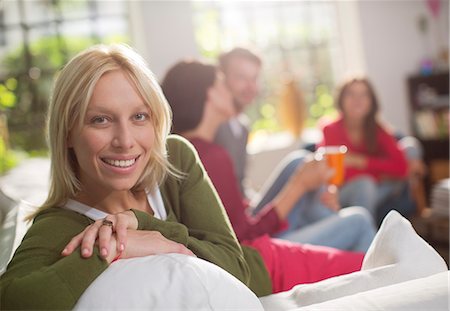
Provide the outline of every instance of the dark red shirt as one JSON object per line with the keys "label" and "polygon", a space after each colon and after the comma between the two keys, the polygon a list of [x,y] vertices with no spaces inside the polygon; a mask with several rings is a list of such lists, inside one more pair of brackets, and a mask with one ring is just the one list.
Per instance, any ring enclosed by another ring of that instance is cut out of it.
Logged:
{"label": "dark red shirt", "polygon": [[236,233],[237,237],[240,241],[251,240],[266,234],[272,234],[282,230],[287,227],[287,223],[280,219],[270,203],[265,206],[256,216],[251,216],[247,211],[247,206],[244,198],[239,189],[236,178],[232,161],[225,149],[218,145],[198,138],[189,139],[197,150],[205,168],[222,201],[231,222],[232,226]]}

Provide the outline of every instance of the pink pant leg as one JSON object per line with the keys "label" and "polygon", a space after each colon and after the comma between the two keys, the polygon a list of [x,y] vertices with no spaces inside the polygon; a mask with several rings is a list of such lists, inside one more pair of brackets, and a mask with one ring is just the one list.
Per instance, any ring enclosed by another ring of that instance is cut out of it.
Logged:
{"label": "pink pant leg", "polygon": [[322,246],[293,243],[288,241],[277,239],[273,239],[267,236],[264,236],[249,242],[244,243],[257,249],[261,255],[271,278],[274,293],[291,289],[294,285],[317,282],[328,278],[353,272],[360,270],[364,256],[363,253],[350,252]]}

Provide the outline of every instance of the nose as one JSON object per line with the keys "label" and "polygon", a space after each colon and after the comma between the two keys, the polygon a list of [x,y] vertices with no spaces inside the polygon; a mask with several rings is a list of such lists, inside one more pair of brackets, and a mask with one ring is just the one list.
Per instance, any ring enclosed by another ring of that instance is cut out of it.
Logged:
{"label": "nose", "polygon": [[122,123],[117,123],[113,130],[113,134],[112,145],[114,148],[125,149],[129,149],[133,147],[135,142],[135,141],[132,129],[130,124],[128,124],[125,122],[120,122]]}

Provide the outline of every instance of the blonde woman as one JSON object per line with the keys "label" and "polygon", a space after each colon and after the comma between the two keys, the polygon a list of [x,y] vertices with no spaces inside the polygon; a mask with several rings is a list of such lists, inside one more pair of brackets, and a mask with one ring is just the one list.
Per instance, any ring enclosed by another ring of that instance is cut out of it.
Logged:
{"label": "blonde woman", "polygon": [[[171,123],[170,109],[157,83],[142,58],[125,45],[94,46],[77,55],[63,68],[56,79],[49,109],[48,134],[51,157],[51,185],[47,200],[32,217],[33,223],[1,278],[1,309],[71,309],[85,290],[114,260],[166,253],[179,253],[204,259],[221,267],[245,283],[249,283],[250,271],[218,197],[197,156],[190,144],[180,137],[168,136]],[[271,291],[264,282],[255,282],[251,287],[256,293],[267,294]],[[260,279],[268,279],[268,275],[259,275]]]}

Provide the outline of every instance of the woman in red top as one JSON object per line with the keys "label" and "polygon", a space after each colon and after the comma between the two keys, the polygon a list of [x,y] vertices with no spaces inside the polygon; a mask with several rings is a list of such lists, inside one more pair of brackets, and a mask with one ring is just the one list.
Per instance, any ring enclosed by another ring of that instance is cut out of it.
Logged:
{"label": "woman in red top", "polygon": [[324,139],[321,145],[346,145],[348,149],[345,160],[345,184],[340,190],[340,202],[342,206],[349,206],[356,205],[366,207],[375,217],[377,207],[400,191],[407,174],[407,163],[404,154],[398,145],[396,140],[389,132],[377,119],[379,108],[378,102],[373,88],[368,80],[355,78],[343,84],[338,93],[337,100],[337,106],[341,113],[339,119],[323,128]]}
{"label": "woman in red top", "polygon": [[[326,180],[328,168],[323,161],[310,160],[298,169],[288,181],[296,191],[286,191],[282,193],[253,218],[248,215],[240,194],[231,159],[227,152],[220,146],[214,143],[214,137],[219,126],[234,114],[234,107],[231,95],[227,89],[221,76],[214,66],[193,61],[191,62],[179,62],[168,71],[162,83],[162,89],[172,108],[173,114],[173,131],[186,137],[194,144],[207,171],[222,200],[233,227],[241,244],[256,249],[270,275],[274,292],[286,290],[297,284],[313,282],[333,276],[359,270],[363,257],[362,253],[347,252],[328,247],[298,244],[287,241],[269,238],[269,234],[281,229],[283,222],[277,211],[277,207],[289,207],[304,193],[316,187]],[[335,235],[341,233],[335,231]]]}

